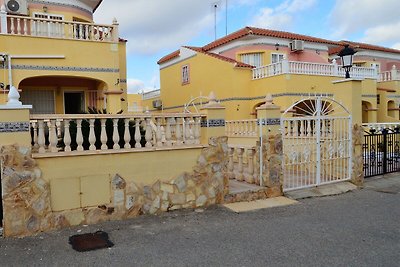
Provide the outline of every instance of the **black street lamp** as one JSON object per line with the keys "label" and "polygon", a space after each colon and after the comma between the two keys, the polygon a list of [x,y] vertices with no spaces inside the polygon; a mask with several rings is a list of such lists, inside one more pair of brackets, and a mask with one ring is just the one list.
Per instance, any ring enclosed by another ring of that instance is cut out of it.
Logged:
{"label": "black street lamp", "polygon": [[350,78],[350,74],[349,73],[352,66],[353,60],[353,56],[356,52],[353,48],[349,47],[349,44],[345,44],[344,46],[345,46],[338,54],[341,58],[342,66],[345,70],[346,71],[346,75],[345,78]]}

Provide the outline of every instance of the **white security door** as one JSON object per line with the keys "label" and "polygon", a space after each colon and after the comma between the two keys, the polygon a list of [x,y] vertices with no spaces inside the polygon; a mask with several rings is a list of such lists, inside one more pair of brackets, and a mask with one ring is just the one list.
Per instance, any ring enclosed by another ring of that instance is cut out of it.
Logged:
{"label": "white security door", "polygon": [[316,186],[323,184],[347,180],[351,179],[351,160],[352,156],[351,125],[351,117],[347,109],[333,99],[319,96],[298,101],[286,110],[281,121],[283,144],[283,151],[284,155],[283,164],[284,179],[283,186],[284,191]]}

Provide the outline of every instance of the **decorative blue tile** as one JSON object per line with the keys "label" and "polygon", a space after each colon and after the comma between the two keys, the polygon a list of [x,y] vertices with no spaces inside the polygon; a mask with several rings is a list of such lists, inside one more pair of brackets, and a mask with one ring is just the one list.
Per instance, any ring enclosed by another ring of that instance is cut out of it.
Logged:
{"label": "decorative blue tile", "polygon": [[29,122],[0,122],[0,133],[15,132],[29,132],[30,128]]}
{"label": "decorative blue tile", "polygon": [[201,122],[201,127],[225,127],[225,120],[223,119],[212,119],[208,120],[204,119]]}
{"label": "decorative blue tile", "polygon": [[81,67],[61,66],[52,66],[32,65],[12,65],[12,69],[27,70],[34,70],[61,71],[66,71],[87,72],[97,72],[118,73],[120,69],[116,68],[105,68],[85,67]]}

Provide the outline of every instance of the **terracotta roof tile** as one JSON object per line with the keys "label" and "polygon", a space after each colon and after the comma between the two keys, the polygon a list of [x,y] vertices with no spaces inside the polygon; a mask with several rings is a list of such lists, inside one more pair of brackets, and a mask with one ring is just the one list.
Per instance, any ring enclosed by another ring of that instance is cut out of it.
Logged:
{"label": "terracotta roof tile", "polygon": [[334,41],[329,40],[310,36],[275,30],[264,29],[253,27],[246,27],[235,32],[208,44],[202,48],[207,51],[240,38],[247,35],[252,35],[267,36],[286,39],[297,40],[301,40],[311,42],[323,43],[328,44],[335,45],[339,45],[339,43]]}
{"label": "terracotta roof tile", "polygon": [[158,59],[157,64],[161,64],[170,60],[174,58],[179,56],[180,52],[180,50],[177,50],[163,57],[159,60]]}
{"label": "terracotta roof tile", "polygon": [[254,68],[254,66],[238,61],[234,60],[235,59],[230,58],[217,54],[205,51],[204,50],[203,48],[199,47],[194,47],[184,46],[187,48],[207,55],[227,62],[235,64],[235,67],[246,68]]}
{"label": "terracotta roof tile", "polygon": [[394,53],[400,54],[400,50],[389,48],[381,46],[374,45],[363,43],[348,41],[343,40],[339,42],[340,47],[337,47],[329,49],[329,54],[331,55],[336,54],[342,49],[345,44],[349,44],[350,46],[356,50],[372,50],[385,52]]}

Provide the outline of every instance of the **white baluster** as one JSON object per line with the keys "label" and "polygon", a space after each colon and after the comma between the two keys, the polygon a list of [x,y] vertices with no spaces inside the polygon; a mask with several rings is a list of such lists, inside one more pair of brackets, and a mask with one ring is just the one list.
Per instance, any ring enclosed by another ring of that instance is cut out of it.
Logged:
{"label": "white baluster", "polygon": [[57,141],[58,141],[57,137],[55,124],[55,120],[49,120],[47,123],[47,124],[49,131],[49,150],[52,152],[56,152],[58,151],[56,145],[57,147]]}
{"label": "white baluster", "polygon": [[17,34],[20,35],[21,35],[21,23],[20,18],[17,18]]}
{"label": "white baluster", "polygon": [[124,148],[126,149],[130,149],[131,147],[130,142],[131,138],[129,128],[129,121],[131,120],[127,119],[124,119],[124,125],[125,129],[124,134],[124,139],[125,143]]}
{"label": "white baluster", "polygon": [[70,123],[71,122],[67,119],[65,119],[64,122],[64,144],[65,146],[64,151],[66,152],[70,152],[71,150],[70,143],[71,145],[71,139],[69,127]]}
{"label": "white baluster", "polygon": [[156,118],[156,143],[157,147],[159,147],[163,146],[161,139],[162,138],[161,127],[161,118]]}
{"label": "white baluster", "polygon": [[23,19],[23,26],[24,30],[23,28],[23,33],[24,35],[28,35],[28,34],[27,19]]}
{"label": "white baluster", "polygon": [[96,150],[95,142],[96,142],[94,127],[95,119],[90,119],[89,122],[89,137],[88,139],[90,144],[89,149],[89,150],[93,151]]}
{"label": "white baluster", "polygon": [[176,137],[176,145],[179,146],[183,144],[181,126],[179,122],[181,120],[178,118],[176,118],[176,129],[175,133]]}
{"label": "white baluster", "polygon": [[38,123],[39,127],[38,132],[38,137],[39,153],[45,153],[45,143],[44,126],[44,122],[43,120],[39,120]]}
{"label": "white baluster", "polygon": [[172,145],[172,140],[171,123],[172,118],[167,118],[166,123],[165,135],[166,141],[166,145],[169,147],[173,146]]}
{"label": "white baluster", "polygon": [[11,17],[10,20],[11,24],[10,22],[11,34],[15,34],[15,31],[14,18]]}
{"label": "white baluster", "polygon": [[135,148],[141,148],[141,142],[140,144],[141,139],[140,126],[140,119],[135,119]]}
{"label": "white baluster", "polygon": [[78,119],[76,120],[77,130],[76,142],[77,144],[77,151],[82,151],[84,150],[82,145],[83,143],[82,126],[82,119]]}
{"label": "white baluster", "polygon": [[101,150],[106,150],[108,149],[107,142],[108,137],[107,139],[106,124],[106,119],[101,119],[101,134],[100,138],[102,146],[101,144]]}
{"label": "white baluster", "polygon": [[113,119],[113,140],[114,144],[113,145],[113,149],[117,149],[116,150],[120,149],[119,140],[118,124],[118,120],[120,119]]}
{"label": "white baluster", "polygon": [[196,117],[194,123],[194,144],[200,144],[201,130],[201,119],[200,117]]}
{"label": "white baluster", "polygon": [[150,123],[151,119],[152,118],[146,118],[145,120],[146,124],[145,133],[145,141],[146,139],[145,147],[152,147],[152,142],[151,144],[152,138],[152,128]]}
{"label": "white baluster", "polygon": [[35,150],[39,148],[38,142],[37,129],[38,125],[37,122],[32,122],[33,134],[33,147]]}

